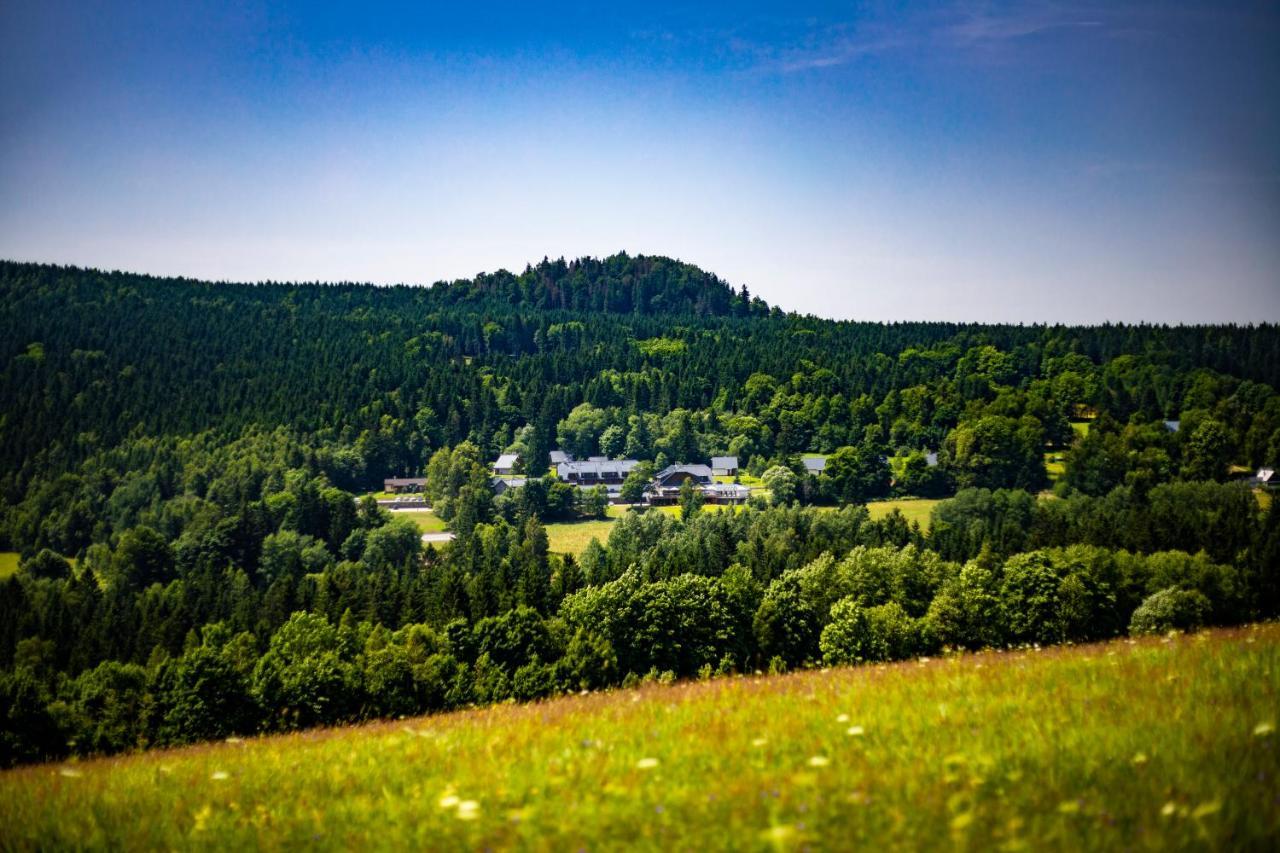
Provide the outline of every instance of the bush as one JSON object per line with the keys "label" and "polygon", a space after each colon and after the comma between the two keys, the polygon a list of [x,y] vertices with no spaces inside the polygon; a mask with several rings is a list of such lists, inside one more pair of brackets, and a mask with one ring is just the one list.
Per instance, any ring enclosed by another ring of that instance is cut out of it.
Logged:
{"label": "bush", "polygon": [[829,664],[848,664],[900,660],[914,655],[920,646],[920,633],[917,621],[913,619],[896,602],[864,609],[852,596],[838,601],[831,609],[831,621],[822,631],[820,646],[824,661]]}
{"label": "bush", "polygon": [[1158,634],[1173,630],[1191,631],[1202,627],[1211,609],[1209,600],[1198,591],[1170,587],[1155,593],[1145,599],[1134,613],[1129,628],[1131,635]]}

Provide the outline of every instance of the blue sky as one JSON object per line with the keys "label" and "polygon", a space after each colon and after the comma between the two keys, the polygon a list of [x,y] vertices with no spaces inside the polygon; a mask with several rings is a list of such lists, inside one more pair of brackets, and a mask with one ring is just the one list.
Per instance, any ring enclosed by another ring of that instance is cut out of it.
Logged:
{"label": "blue sky", "polygon": [[55,3],[0,4],[0,257],[232,280],[344,280],[427,283],[555,256],[604,255],[621,250],[679,256],[790,309],[839,318],[1010,321],[1280,321],[1280,4],[1248,3],[625,4],[459,4]]}

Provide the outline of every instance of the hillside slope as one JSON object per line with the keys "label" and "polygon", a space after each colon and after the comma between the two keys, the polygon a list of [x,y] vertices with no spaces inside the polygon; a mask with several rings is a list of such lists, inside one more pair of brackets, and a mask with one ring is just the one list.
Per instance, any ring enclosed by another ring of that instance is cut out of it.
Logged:
{"label": "hillside slope", "polygon": [[728,849],[805,846],[827,848],[1031,845],[1040,849],[1213,847],[1260,848],[1280,832],[1276,714],[1280,704],[1280,626],[1274,624],[1170,639],[993,654],[844,670],[649,687],[354,728],[331,730],[66,765],[33,767],[0,774],[0,847],[187,847],[211,841],[228,848],[289,846],[467,848],[471,847]]}

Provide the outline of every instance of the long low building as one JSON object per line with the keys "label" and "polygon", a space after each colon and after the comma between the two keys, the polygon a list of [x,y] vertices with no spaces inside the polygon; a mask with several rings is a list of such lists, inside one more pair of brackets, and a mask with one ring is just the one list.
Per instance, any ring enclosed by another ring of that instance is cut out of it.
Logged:
{"label": "long low building", "polygon": [[384,479],[384,492],[395,494],[420,492],[424,489],[426,482],[426,477],[413,477],[411,478],[388,478]]}
{"label": "long low building", "polygon": [[557,475],[560,480],[579,486],[612,485],[621,486],[630,472],[640,463],[637,459],[570,461],[557,465]]}

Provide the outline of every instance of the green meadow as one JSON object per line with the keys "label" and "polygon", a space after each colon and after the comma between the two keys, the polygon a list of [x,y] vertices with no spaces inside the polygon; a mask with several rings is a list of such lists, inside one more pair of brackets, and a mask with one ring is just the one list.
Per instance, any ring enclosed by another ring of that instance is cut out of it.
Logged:
{"label": "green meadow", "polygon": [[20,555],[16,552],[0,552],[0,580],[8,577],[17,572],[20,560]]}
{"label": "green meadow", "polygon": [[432,510],[394,510],[395,517],[406,517],[414,521],[422,533],[428,533],[443,532],[447,530],[446,522],[438,517]]}
{"label": "green meadow", "polygon": [[903,499],[876,501],[870,502],[866,505],[872,519],[877,520],[889,515],[895,509],[901,512],[909,522],[918,522],[922,531],[928,532],[933,508],[942,501],[936,499],[909,498]]}
{"label": "green meadow", "polygon": [[1280,626],[1270,625],[1080,647],[1023,650],[773,676],[737,677],[571,696],[528,705],[503,705],[436,716],[0,772],[0,844],[8,849],[97,848],[219,848],[642,849],[1266,849],[1280,833],[1280,749],[1275,728],[1280,707]]}

